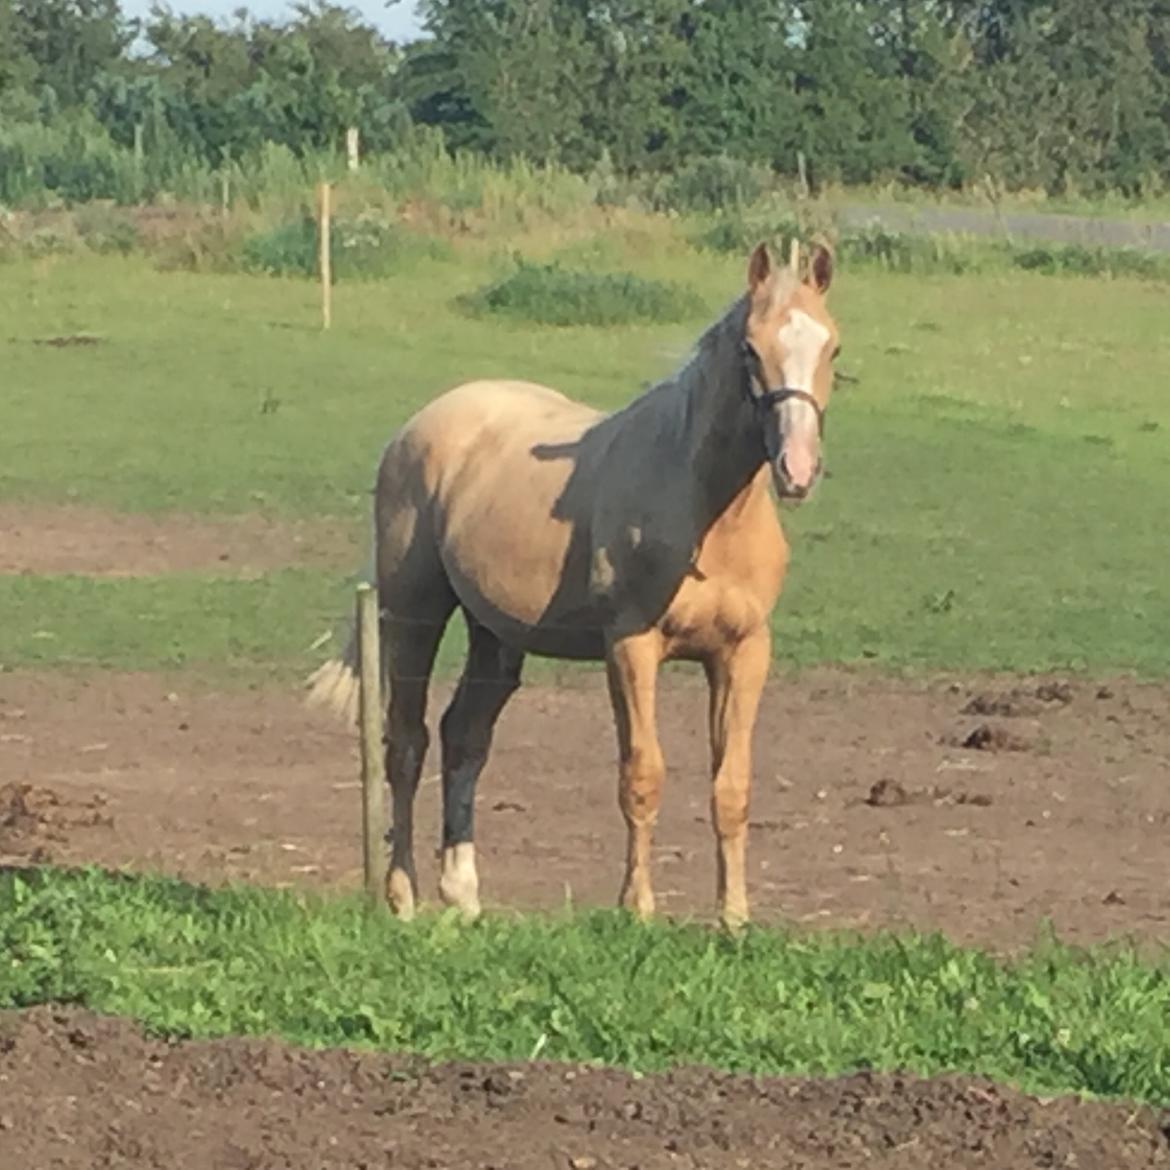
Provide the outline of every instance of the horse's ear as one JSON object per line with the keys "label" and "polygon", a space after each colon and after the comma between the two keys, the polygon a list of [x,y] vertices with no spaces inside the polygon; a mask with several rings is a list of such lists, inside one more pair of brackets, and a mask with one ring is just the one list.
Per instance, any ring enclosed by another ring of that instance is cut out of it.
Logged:
{"label": "horse's ear", "polygon": [[748,287],[751,294],[755,295],[771,277],[773,269],[773,262],[766,242],[760,242],[751,254],[748,267]]}
{"label": "horse's ear", "polygon": [[824,294],[828,289],[832,281],[834,264],[832,251],[828,245],[822,241],[818,241],[813,247],[808,267],[809,280],[819,293]]}

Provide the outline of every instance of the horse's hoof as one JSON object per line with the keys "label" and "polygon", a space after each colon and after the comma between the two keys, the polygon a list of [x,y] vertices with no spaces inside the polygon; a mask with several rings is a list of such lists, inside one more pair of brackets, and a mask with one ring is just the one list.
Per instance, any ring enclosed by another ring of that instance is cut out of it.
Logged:
{"label": "horse's hoof", "polygon": [[441,898],[446,905],[458,909],[464,922],[472,922],[480,916],[481,908],[478,893],[478,880],[474,857],[474,846],[468,842],[444,849],[439,888]]}
{"label": "horse's hoof", "polygon": [[415,900],[413,882],[405,871],[398,869],[389,871],[386,881],[386,900],[391,910],[399,920],[409,922],[415,917]]}
{"label": "horse's hoof", "polygon": [[476,892],[458,888],[453,888],[441,878],[440,883],[440,895],[445,905],[458,910],[462,919],[469,923],[474,921],[481,915],[481,906]]}
{"label": "horse's hoof", "polygon": [[655,901],[652,893],[648,891],[643,891],[636,894],[629,891],[624,891],[619,901],[619,906],[640,922],[644,923],[648,922],[655,916]]}
{"label": "horse's hoof", "polygon": [[720,922],[722,929],[732,937],[741,937],[747,930],[749,923],[749,916],[746,910],[740,911],[734,911],[724,908],[720,914]]}

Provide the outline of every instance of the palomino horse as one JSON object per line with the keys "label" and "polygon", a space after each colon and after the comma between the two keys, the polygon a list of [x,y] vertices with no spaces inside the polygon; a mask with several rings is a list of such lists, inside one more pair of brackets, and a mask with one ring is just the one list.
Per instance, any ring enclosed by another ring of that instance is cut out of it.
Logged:
{"label": "palomino horse", "polygon": [[[651,841],[665,773],[656,731],[655,690],[659,665],[669,659],[701,661],[708,681],[719,914],[729,928],[748,920],[745,859],[753,729],[770,659],[770,616],[784,577],[789,551],[767,490],[770,479],[781,499],[804,499],[820,475],[822,425],[832,386],[838,331],[823,301],[832,276],[832,253],[818,244],[803,268],[777,267],[763,243],[750,254],[746,292],[704,334],[685,368],[605,416],[546,387],[521,381],[474,381],[449,390],[418,411],[384,448],[375,483],[373,563],[379,597],[383,679],[389,690],[386,761],[394,811],[386,898],[399,916],[412,916],[417,893],[413,851],[413,804],[428,742],[425,715],[429,678],[442,634],[456,607],[463,611],[470,643],[463,675],[440,723],[443,808],[441,898],[471,918],[480,912],[473,835],[474,793],[501,711],[519,685],[525,655],[605,661],[620,755],[619,804],[628,828],[628,854],[620,903],[642,916],[652,914]],[[354,718],[358,685],[356,640],[352,629],[347,649],[312,675],[308,700]]]}

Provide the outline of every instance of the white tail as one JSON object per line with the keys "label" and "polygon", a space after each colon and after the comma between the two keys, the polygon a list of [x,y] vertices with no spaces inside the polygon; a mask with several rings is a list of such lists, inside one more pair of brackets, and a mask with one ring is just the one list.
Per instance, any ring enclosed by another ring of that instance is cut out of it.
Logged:
{"label": "white tail", "polygon": [[357,723],[360,685],[356,625],[351,619],[348,640],[340,656],[330,659],[314,671],[306,680],[307,693],[305,699],[307,706],[324,708],[353,725]]}
{"label": "white tail", "polygon": [[[359,650],[356,615],[351,612],[346,629],[346,643],[341,654],[325,662],[306,679],[307,692],[305,702],[307,706],[324,709],[354,725],[358,723],[360,693]],[[381,664],[379,673],[383,694],[387,683],[387,663],[385,641],[380,639]],[[372,583],[374,578],[373,556],[360,580]]]}

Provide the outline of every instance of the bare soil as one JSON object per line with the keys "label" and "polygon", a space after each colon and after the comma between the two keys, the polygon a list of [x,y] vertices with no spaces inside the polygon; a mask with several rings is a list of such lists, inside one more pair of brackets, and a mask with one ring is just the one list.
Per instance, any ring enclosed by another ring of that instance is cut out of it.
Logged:
{"label": "bare soil", "polygon": [[91,506],[0,502],[0,574],[79,574],[104,577],[136,577],[191,572],[253,577],[274,569],[297,566],[335,567],[358,562],[359,551],[352,528],[343,522],[275,520],[253,514],[216,518],[170,514],[155,516],[114,512]]}
{"label": "bare soil", "polygon": [[[1168,685],[1055,679],[898,681],[825,671],[770,683],[758,723],[748,876],[754,916],[816,926],[937,928],[957,940],[1007,949],[1029,942],[1046,917],[1070,941],[1087,942],[1128,933],[1156,943],[1170,939],[1170,899],[1165,880],[1165,838],[1170,823]],[[358,757],[354,731],[302,706],[298,692],[196,690],[155,675],[18,671],[0,674],[0,862],[90,863],[170,873],[197,880],[356,887],[360,880]],[[560,686],[526,686],[505,713],[479,790],[477,836],[485,901],[514,908],[613,904],[621,876],[625,833],[616,805],[616,756],[611,716],[601,679],[591,674]],[[714,852],[708,809],[705,691],[694,675],[670,672],[661,680],[660,719],[669,772],[656,842],[656,887],[663,913],[708,918],[713,908]],[[435,901],[439,795],[433,750],[418,799],[417,850],[423,899]],[[432,724],[450,690],[444,684],[432,697]]]}
{"label": "bare soil", "polygon": [[776,1167],[785,1170],[850,1170],[860,1168],[1021,1170],[1057,1167],[1129,1170],[1170,1165],[1166,1117],[1153,1110],[1067,1099],[1039,1102],[990,1083],[954,1077],[931,1080],[864,1074],[829,1080],[747,1079],[693,1069],[637,1079],[617,1070],[532,1064],[519,1066],[454,1064],[430,1068],[399,1058],[330,1051],[306,1051],[257,1040],[170,1043],[145,1038],[133,1025],[74,1010],[42,1009],[0,1015],[0,1165],[40,1170],[173,1170],[272,1170],[311,1166],[315,1170],[442,1167],[446,1170],[572,1170]]}
{"label": "bare soil", "polygon": [[[245,1170],[438,1167],[506,1170],[774,1166],[787,1170],[1168,1167],[1168,1118],[1130,1105],[1038,1100],[978,1080],[860,1075],[831,1080],[751,1080],[694,1069],[637,1079],[613,1070],[538,1065],[425,1067],[405,1057],[302,1051],[268,1040],[167,1043],[145,1038],[134,1025],[63,1008],[0,1014],[0,1168]],[[895,680],[824,670],[770,683],[758,723],[749,861],[755,917],[819,927],[916,927],[1006,951],[1027,943],[1046,917],[1067,940],[1087,942],[1119,935],[1165,943],[1170,925],[1163,847],[1169,821],[1170,685],[1054,678]],[[296,691],[211,689],[157,674],[0,672],[0,864],[96,864],[202,880],[354,888],[360,880],[358,757],[354,731],[302,706]],[[614,730],[601,678],[573,673],[564,684],[527,686],[506,710],[480,790],[478,843],[486,903],[516,908],[612,904],[621,875],[625,833],[616,807]],[[190,571],[249,574],[291,564],[353,562],[353,534],[323,524],[114,515],[96,509],[0,504],[0,571],[143,575]],[[670,769],[657,838],[655,883],[664,914],[709,917],[715,864],[708,809],[705,691],[695,676],[669,671],[661,680],[660,727]],[[435,900],[439,797],[434,754],[419,796],[418,859],[424,899]],[[432,726],[451,689],[439,684],[432,699]]]}

